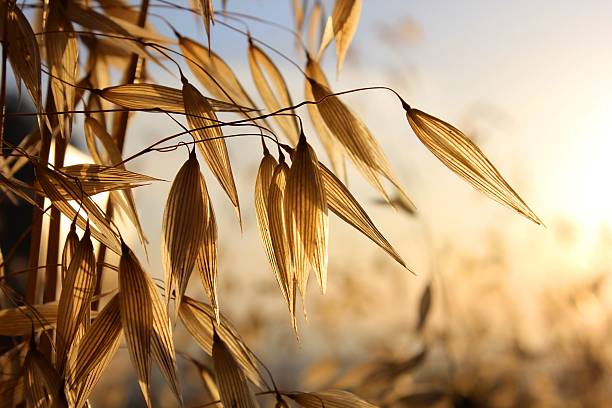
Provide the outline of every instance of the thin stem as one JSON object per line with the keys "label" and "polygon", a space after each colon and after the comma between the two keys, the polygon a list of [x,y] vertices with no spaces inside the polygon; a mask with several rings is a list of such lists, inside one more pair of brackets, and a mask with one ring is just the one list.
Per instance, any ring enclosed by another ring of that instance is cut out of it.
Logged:
{"label": "thin stem", "polygon": [[331,93],[316,101],[303,101],[295,105],[279,109],[279,110],[247,119],[243,119],[195,128],[188,132],[181,132],[165,137],[142,150],[125,159],[116,165],[122,165],[142,155],[154,150],[154,148],[166,142],[191,132],[217,127],[238,125],[246,122],[264,119],[286,112],[294,110],[307,105],[316,105],[324,101],[330,97],[337,96],[369,90],[375,90],[380,89],[390,91],[396,95],[399,98],[403,105],[409,106],[398,93],[389,87],[381,86],[376,86],[372,87],[363,87],[335,93]]}

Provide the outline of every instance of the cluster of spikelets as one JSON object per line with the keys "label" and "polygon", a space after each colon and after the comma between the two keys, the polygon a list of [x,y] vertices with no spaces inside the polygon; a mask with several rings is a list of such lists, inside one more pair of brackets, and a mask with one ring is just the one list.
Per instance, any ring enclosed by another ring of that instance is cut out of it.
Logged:
{"label": "cluster of spikelets", "polygon": [[[16,147],[0,141],[9,155],[1,161],[0,188],[12,200],[22,199],[35,207],[31,237],[32,251],[25,298],[0,281],[2,288],[15,302],[17,307],[0,311],[0,335],[20,337],[19,344],[0,357],[2,368],[17,363],[19,376],[1,382],[2,399],[9,405],[25,400],[31,406],[84,406],[94,386],[115,354],[123,334],[146,404],[150,406],[150,364],[155,360],[178,402],[182,403],[172,331],[178,319],[212,358],[217,379],[209,384],[225,407],[250,407],[258,405],[249,382],[266,394],[276,396],[276,406],[286,406],[285,397],[304,407],[366,407],[371,405],[348,392],[281,393],[261,375],[261,364],[220,313],[217,292],[217,227],[213,208],[196,153],[196,148],[241,218],[239,198],[225,141],[224,127],[253,126],[260,129],[263,151],[255,188],[255,207],[260,235],[297,335],[296,299],[299,292],[303,306],[311,269],[325,293],[328,261],[328,209],[365,235],[401,264],[407,266],[340,179],[346,178],[344,167],[347,157],[382,197],[391,202],[386,183],[407,203],[411,203],[371,131],[337,96],[356,90],[334,93],[319,64],[324,50],[334,40],[339,71],[359,20],[361,0],[338,0],[323,29],[317,53],[311,44],[304,70],[306,100],[294,105],[280,70],[249,33],[248,60],[253,80],[268,113],[261,113],[228,64],[209,48],[176,32],[179,50],[163,44],[176,44],[145,23],[148,2],[144,1],[140,13],[118,0],[98,0],[103,12],[85,2],[54,0],[40,2],[37,9],[43,11],[42,35],[36,34],[22,9],[13,0],[1,0],[4,61],[10,61],[17,79],[25,84],[37,111],[38,127]],[[143,246],[147,245],[131,189],[153,182],[153,178],[126,170],[126,163],[144,154],[174,150],[181,144],[194,146],[173,181],[163,214],[162,249],[164,272],[164,297],[128,247],[113,220],[113,210],[119,211],[132,223]],[[539,223],[537,218],[475,145],[455,127],[409,106],[395,91],[379,86],[396,94],[416,135],[444,164],[484,193]],[[125,159],[122,152],[130,110],[186,116],[186,131],[169,136]],[[87,148],[95,164],[62,165],[75,117],[82,114]],[[145,61],[165,67],[164,62],[175,62],[180,74],[182,89],[151,83],[142,68]],[[333,171],[319,161],[302,128],[297,108],[307,106],[311,121],[331,163]],[[197,269],[211,304],[196,301],[185,294],[193,269]],[[208,36],[215,14],[211,0],[203,0],[179,9],[201,12]],[[118,290],[102,294],[100,285],[103,268],[118,270]],[[171,55],[180,55],[210,97],[191,84]],[[40,243],[45,198],[52,204],[48,243]],[[32,186],[13,177],[27,162],[35,166],[36,180]],[[59,219],[63,216],[73,221],[59,261]],[[110,67],[127,65],[125,84],[110,86]],[[318,2],[311,8],[309,39],[315,38],[318,17],[324,15]],[[108,191],[111,202],[105,211],[90,197]],[[305,12],[299,1],[294,1],[297,31],[301,31]],[[267,120],[274,119],[290,144],[280,143]],[[242,118],[229,122],[220,121],[216,112],[234,112]],[[106,263],[106,249],[120,255],[119,266]],[[43,303],[39,303],[38,270],[44,271]],[[43,105],[41,73],[48,77],[48,92]],[[85,76],[80,78],[79,54],[86,55]],[[191,135],[193,142],[167,144],[182,135]],[[268,150],[265,139],[278,146],[278,160]],[[46,245],[47,263],[39,264],[40,245]],[[113,112],[115,116],[109,131],[106,115]],[[98,300],[109,298],[104,307],[98,312]],[[92,240],[99,241],[101,248],[96,256]],[[51,145],[55,146],[54,161],[48,159]],[[61,282],[61,293],[55,294],[56,280]],[[89,52],[80,54],[79,39]],[[77,225],[85,233],[78,238]],[[83,100],[83,110],[74,109]]]}

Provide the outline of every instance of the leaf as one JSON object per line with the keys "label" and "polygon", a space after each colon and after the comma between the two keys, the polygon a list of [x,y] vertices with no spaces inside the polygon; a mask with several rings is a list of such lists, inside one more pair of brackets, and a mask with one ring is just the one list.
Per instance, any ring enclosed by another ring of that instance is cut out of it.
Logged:
{"label": "leaf", "polygon": [[[128,171],[123,168],[94,164],[78,164],[60,168],[59,170],[62,174],[71,179],[70,181],[78,186],[86,195],[90,196],[104,192],[118,190],[129,189],[149,184],[154,181],[159,181],[159,179],[141,174]],[[70,194],[66,193],[66,198],[70,200]],[[58,185],[58,190],[62,192],[62,187]]]}
{"label": "leaf", "polygon": [[204,238],[201,245],[196,261],[196,268],[198,269],[202,283],[207,293],[210,302],[213,307],[216,321],[220,323],[220,318],[217,291],[217,272],[218,268],[217,255],[217,226],[214,212],[203,178],[202,180],[202,193],[205,205],[209,207],[208,211],[209,215],[205,230]]}
{"label": "leaf", "polygon": [[182,399],[177,379],[175,353],[170,324],[166,310],[163,305],[152,280],[144,271],[132,252],[126,245],[122,243],[122,252],[119,269],[119,301],[121,320],[131,359],[137,370],[139,379],[139,384],[147,405],[151,406],[149,386],[150,380],[150,360],[151,356],[156,360],[164,377],[170,386],[178,401],[182,403]]}
{"label": "leaf", "polygon": [[419,305],[419,311],[416,329],[419,332],[421,332],[425,326],[431,307],[432,297],[432,284],[430,280],[427,284],[420,298]]}
{"label": "leaf", "polygon": [[67,376],[72,384],[76,384],[74,396],[74,405],[81,406],[85,403],[89,395],[115,354],[119,346],[122,329],[119,307],[119,296],[115,295],[101,311],[81,339],[77,347],[73,347],[69,354],[69,368]]}
{"label": "leaf", "polygon": [[378,143],[365,124],[350,111],[331,91],[327,86],[313,79],[309,80],[315,98],[318,102],[317,107],[325,123],[331,132],[344,148],[345,152],[357,166],[364,176],[382,195],[389,202],[389,198],[379,178],[383,176],[395,186],[400,194],[407,196],[399,182],[394,175]]}
{"label": "leaf", "polygon": [[62,288],[58,305],[58,317],[56,339],[56,366],[59,372],[63,373],[70,348],[74,343],[78,342],[77,331],[81,325],[88,324],[90,307],[96,284],[96,268],[94,251],[90,236],[90,231],[87,227],[84,235],[77,246],[66,273],[66,277],[62,282]]}
{"label": "leaf", "polygon": [[165,294],[168,306],[172,292],[174,287],[176,312],[177,312],[203,242],[209,217],[209,204],[204,202],[202,190],[203,179],[194,149],[177,174],[172,184],[165,206],[162,225],[162,257],[164,266],[166,287]]}
{"label": "leaf", "polygon": [[41,60],[38,45],[35,34],[27,19],[21,10],[17,6],[9,7],[9,11],[7,15],[7,23],[12,29],[7,30],[8,43],[7,54],[13,70],[18,78],[17,82],[22,79],[30,95],[38,113],[42,112],[41,81]]}
{"label": "leaf", "polygon": [[322,53],[331,41],[333,35],[336,44],[337,66],[337,73],[339,73],[343,64],[345,57],[358,25],[361,11],[362,0],[336,0],[332,13],[327,22],[324,32],[319,51],[319,60]]}
{"label": "leaf", "polygon": [[361,232],[384,250],[399,263],[406,268],[406,265],[400,256],[379,231],[365,211],[342,182],[326,167],[321,163],[319,163],[322,179],[324,183],[328,208],[346,222]]}
{"label": "leaf", "polygon": [[[211,306],[197,301],[185,295],[179,311],[180,319],[191,335],[207,354],[212,355],[213,343],[213,326],[215,319],[215,312]],[[220,323],[216,325],[216,330],[218,335],[230,350],[234,358],[242,368],[250,381],[260,388],[267,387],[266,383],[259,371],[256,361],[256,357],[248,348],[241,339],[239,335],[226,318],[221,313],[220,318]]]}
{"label": "leaf", "polygon": [[58,304],[55,302],[40,304],[29,306],[22,306],[14,308],[0,310],[0,336],[25,336],[32,332],[32,330],[37,331],[54,327],[57,321],[58,315]]}
{"label": "leaf", "polygon": [[[269,112],[274,112],[293,105],[286,83],[281,73],[270,58],[258,47],[253,42],[249,36],[249,47],[248,51],[249,65],[254,82],[259,93],[265,105]],[[295,115],[295,111],[291,108],[286,114],[274,115],[275,119],[293,146],[297,144],[299,137],[299,129],[296,117],[287,115]],[[271,85],[263,72],[265,71],[271,80]]]}
{"label": "leaf", "polygon": [[[158,109],[164,111],[180,113],[185,113],[182,91],[178,89],[155,84],[143,83],[136,84],[128,84],[109,87],[95,91],[99,96],[124,108],[138,110],[154,110]],[[215,111],[224,112],[253,111],[253,108],[240,106],[210,98],[205,98]]]}
{"label": "leaf", "polygon": [[284,200],[289,248],[295,271],[295,278],[303,298],[305,297],[308,275],[308,263],[315,271],[318,281],[324,294],[326,290],[328,254],[327,248],[328,228],[327,205],[324,186],[315,152],[307,142],[303,133],[292,157],[292,164],[288,174]]}
{"label": "leaf", "polygon": [[492,199],[513,209],[540,226],[541,221],[510,186],[478,147],[459,130],[451,125],[426,113],[416,109],[408,108],[407,113],[408,122],[419,139],[436,157],[450,169]]}
{"label": "leaf", "polygon": [[217,378],[217,383],[221,397],[221,401],[225,407],[242,408],[253,408],[258,406],[254,396],[250,390],[244,374],[239,364],[234,358],[232,354],[221,338],[217,335],[216,330],[213,335],[212,357]]}
{"label": "leaf", "polygon": [[305,393],[307,392],[289,393],[285,394],[301,406],[307,408],[375,408],[376,406],[347,391],[341,390],[330,390],[326,391],[316,392]]}
{"label": "leaf", "polygon": [[[49,4],[49,10],[45,27],[45,41],[48,63],[52,76],[50,80],[55,106],[58,112],[75,110],[75,86],[77,82],[78,70],[78,42],[72,24],[66,17],[64,3],[60,0],[51,0]],[[71,131],[71,114],[59,114],[61,136],[65,139],[69,139]]]}
{"label": "leaf", "polygon": [[193,138],[197,143],[198,148],[212,172],[218,180],[233,204],[240,219],[240,205],[225,141],[222,137],[223,135],[221,127],[217,126],[219,122],[211,106],[197,89],[185,80],[183,87],[183,98],[189,126],[192,131],[191,134]]}
{"label": "leaf", "polygon": [[293,329],[297,330],[295,306],[296,273],[289,246],[288,229],[288,223],[289,219],[286,209],[286,186],[289,170],[289,168],[284,161],[284,157],[281,156],[281,160],[274,170],[271,180],[267,198],[267,215],[270,232],[270,237],[275,260],[275,264],[278,268],[277,279],[283,295],[287,303],[291,317]]}

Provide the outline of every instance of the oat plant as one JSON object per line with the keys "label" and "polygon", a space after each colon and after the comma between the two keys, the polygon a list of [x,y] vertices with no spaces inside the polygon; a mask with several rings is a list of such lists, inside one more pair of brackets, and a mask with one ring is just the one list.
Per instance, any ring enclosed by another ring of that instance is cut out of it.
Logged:
{"label": "oat plant", "polygon": [[[295,19],[292,31],[298,50],[277,50],[244,28],[257,23],[280,25],[261,16],[247,16],[232,12],[232,1],[193,0],[189,2],[102,0],[1,0],[2,74],[0,81],[0,148],[0,188],[2,201],[31,207],[31,224],[19,242],[29,243],[29,263],[22,271],[6,269],[15,248],[0,248],[0,288],[8,302],[0,312],[0,334],[5,340],[0,358],[0,406],[84,407],[119,347],[126,347],[146,406],[152,406],[151,367],[156,364],[179,405],[183,405],[182,385],[173,333],[181,325],[213,361],[209,367],[192,358],[206,380],[202,386],[211,397],[210,406],[251,407],[269,403],[279,407],[373,407],[355,394],[340,390],[279,391],[272,376],[225,317],[217,287],[224,274],[218,272],[218,240],[223,240],[207,185],[219,183],[241,222],[243,206],[255,205],[259,235],[289,314],[287,329],[299,336],[298,303],[304,305],[311,272],[323,293],[327,288],[329,217],[331,212],[375,243],[394,260],[410,271],[398,251],[390,244],[346,186],[345,165],[353,165],[382,198],[392,204],[399,196],[409,208],[413,204],[387,159],[376,137],[341,97],[350,93],[388,92],[396,101],[397,115],[406,115],[406,138],[415,135],[446,166],[483,193],[539,224],[541,222],[474,143],[455,127],[414,107],[394,90],[383,86],[334,91],[320,62],[333,42],[339,75],[360,18],[362,0],[336,0],[328,17],[322,3],[292,0]],[[129,170],[134,158],[174,151],[183,145],[190,150],[172,183],[163,214],[146,215],[163,219],[160,237],[164,276],[162,284],[151,277],[124,238],[135,233],[146,252],[148,242],[133,190],[159,180]],[[239,197],[225,138],[260,138],[262,151],[246,153],[262,158],[251,197]],[[131,119],[136,115],[184,119],[183,131],[167,136],[127,157],[123,151]],[[7,88],[23,89],[23,99],[30,99],[35,112],[16,112],[13,116],[31,115],[37,119],[30,133],[16,144],[5,137]],[[218,47],[213,24],[244,35],[251,78],[236,75]],[[203,24],[201,38],[188,38],[163,17],[167,9],[179,11]],[[67,166],[63,162],[74,133],[84,135],[91,162]],[[291,95],[276,59],[290,60],[303,77],[304,95]],[[185,294],[194,270],[201,277],[198,298],[208,297],[208,304]],[[176,79],[168,83],[158,83],[150,73],[162,68]],[[101,281],[110,270],[118,276],[115,287],[103,291]],[[36,173],[32,183],[19,179],[16,174],[27,165]],[[242,83],[252,81],[264,106],[259,107]],[[72,225],[66,237],[60,235],[60,221],[65,217]],[[107,192],[107,203],[101,207],[92,197]],[[316,132],[308,134],[301,124],[308,117]],[[117,227],[117,215],[128,221],[128,227]],[[311,144],[317,137],[324,151],[316,151]],[[23,276],[23,289],[10,283]],[[204,178],[204,165],[214,177]]]}

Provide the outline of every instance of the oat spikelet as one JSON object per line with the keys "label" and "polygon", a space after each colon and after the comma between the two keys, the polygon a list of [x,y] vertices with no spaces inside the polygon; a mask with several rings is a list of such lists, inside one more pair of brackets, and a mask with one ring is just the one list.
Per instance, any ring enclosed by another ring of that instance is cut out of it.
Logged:
{"label": "oat spikelet", "polygon": [[[332,168],[336,174],[338,174],[341,179],[346,180],[345,154],[341,144],[334,136],[332,132],[327,126],[320,112],[318,107],[312,104],[308,104],[307,107],[310,119],[328,157],[331,163]],[[305,87],[304,92],[306,100],[315,100],[313,93],[312,87],[308,78],[310,78],[329,88],[331,88],[321,68],[319,63],[308,57],[305,71],[308,77],[305,82]]]}
{"label": "oat spikelet", "polygon": [[[252,76],[257,89],[265,105],[269,112],[273,112],[293,105],[286,83],[280,71],[269,57],[249,39],[249,46],[248,53],[249,65]],[[299,137],[299,128],[296,116],[280,115],[275,115],[274,118],[293,146],[297,144]],[[288,110],[287,114],[295,114],[294,110]],[[266,74],[270,79],[266,79]]]}
{"label": "oat spikelet", "polygon": [[328,227],[327,204],[324,185],[320,172],[315,152],[307,142],[303,133],[292,157],[292,164],[287,179],[287,184],[284,198],[289,247],[292,260],[295,267],[295,275],[298,287],[303,297],[305,296],[308,278],[309,264],[314,269],[322,292],[325,293],[326,289],[328,256],[327,251]]}
{"label": "oat spikelet", "polygon": [[266,388],[266,382],[261,374],[257,364],[257,360],[253,353],[251,352],[228,320],[221,313],[220,318],[220,323],[215,324],[215,313],[213,309],[210,305],[197,301],[187,296],[185,296],[180,308],[179,315],[182,322],[194,339],[208,355],[212,355],[213,341],[213,332],[216,331],[217,335],[223,340],[225,344],[230,350],[234,358],[242,368],[249,380],[259,388]]}
{"label": "oat spikelet", "polygon": [[513,209],[540,226],[541,221],[505,180],[498,171],[479,148],[457,128],[443,121],[417,109],[407,108],[407,115],[408,122],[419,139],[436,157],[450,169],[492,199]]}
{"label": "oat spikelet", "polygon": [[[65,4],[60,0],[50,0],[49,5],[49,12],[45,27],[45,42],[48,62],[52,76],[51,81],[54,101],[57,111],[74,111],[76,94],[74,86],[77,82],[78,68],[78,46],[76,34],[71,23],[66,16]],[[66,139],[70,139],[72,115],[62,113],[59,117],[61,136]]]}
{"label": "oat spikelet", "polygon": [[295,268],[292,258],[289,246],[288,229],[288,217],[286,214],[286,185],[289,172],[289,168],[285,162],[282,155],[280,162],[274,170],[270,183],[267,199],[267,215],[271,242],[275,263],[278,269],[277,277],[281,291],[288,305],[294,330],[297,328],[295,306],[296,297],[295,294],[297,285]]}
{"label": "oat spikelet", "polygon": [[9,7],[9,11],[7,15],[7,22],[11,28],[7,30],[8,52],[8,58],[15,74],[17,78],[17,82],[22,79],[30,95],[38,113],[42,112],[41,81],[41,58],[35,34],[27,19],[21,10],[17,6]]}
{"label": "oat spikelet", "polygon": [[347,391],[341,390],[329,390],[327,391],[304,393],[290,393],[286,395],[304,408],[375,408],[376,406]]}
{"label": "oat spikelet", "polygon": [[378,142],[364,123],[337,97],[333,95],[331,90],[325,83],[321,83],[315,79],[309,78],[315,100],[320,101],[316,106],[328,128],[343,148],[344,152],[348,155],[371,185],[378,190],[388,202],[390,199],[381,181],[381,177],[386,178],[409,203],[410,201],[401,184],[394,174]]}
{"label": "oat spikelet", "polygon": [[195,87],[190,84],[184,79],[182,94],[187,118],[193,140],[201,142],[196,144],[212,172],[218,180],[233,204],[240,219],[240,208],[238,195],[235,184],[226,144],[224,139],[222,139],[223,134],[220,126],[214,126],[219,124],[217,117],[209,103]]}
{"label": "oat spikelet", "polygon": [[74,391],[71,395],[74,405],[78,407],[84,406],[88,397],[115,354],[119,346],[122,330],[119,306],[119,298],[116,294],[106,305],[97,316],[92,324],[86,330],[77,347],[70,348],[69,361],[66,377],[69,383],[75,385]]}
{"label": "oat spikelet", "polygon": [[156,360],[164,377],[169,384],[178,401],[182,401],[176,373],[175,353],[170,323],[166,310],[161,301],[155,285],[151,279],[144,271],[130,249],[123,242],[119,270],[119,301],[121,321],[131,359],[138,373],[139,384],[147,405],[151,407],[150,390],[150,362],[152,357]]}
{"label": "oat spikelet", "polygon": [[319,163],[321,174],[325,189],[328,208],[347,223],[355,228],[375,243],[385,251],[401,265],[407,267],[402,258],[386,239],[374,224],[366,212],[357,201],[345,185],[326,167],[321,163]]}
{"label": "oat spikelet", "polygon": [[70,348],[73,344],[78,343],[79,337],[77,333],[79,327],[89,324],[91,302],[94,293],[96,282],[96,270],[94,250],[90,237],[90,229],[86,228],[84,235],[76,248],[63,281],[58,307],[58,319],[56,339],[56,368],[63,373]]}
{"label": "oat spikelet", "polygon": [[162,257],[164,264],[166,291],[165,290],[166,301],[169,306],[173,289],[175,296],[175,306],[177,311],[195,265],[197,257],[204,239],[206,226],[209,218],[209,205],[203,201],[202,185],[203,179],[194,149],[177,174],[172,184],[165,207],[162,225]]}
{"label": "oat spikelet", "polygon": [[213,338],[212,357],[217,378],[217,382],[222,402],[225,407],[244,408],[254,408],[258,406],[254,396],[250,390],[245,376],[240,366],[224,342],[214,331]]}
{"label": "oat spikelet", "polygon": [[203,239],[196,261],[196,268],[198,269],[202,283],[215,312],[215,317],[218,323],[220,318],[217,290],[217,277],[218,265],[217,258],[218,254],[217,245],[218,234],[216,221],[214,211],[203,178],[202,181],[202,192],[204,205],[208,206],[209,217],[206,225]]}
{"label": "oat spikelet", "polygon": [[[108,87],[101,90],[95,91],[101,97],[122,107],[131,109],[152,110],[159,109],[164,111],[182,113],[185,111],[182,92],[180,89],[173,88],[161,85],[145,83],[140,83],[136,84],[128,84]],[[253,107],[240,106],[210,98],[205,98],[215,111],[228,112],[244,111],[248,112],[253,110]]]}
{"label": "oat spikelet", "polygon": [[331,41],[332,37],[335,38],[337,62],[337,73],[339,74],[343,64],[347,51],[354,36],[359,22],[362,4],[361,0],[336,0],[332,14],[327,21],[320,47],[318,60],[322,53]]}

